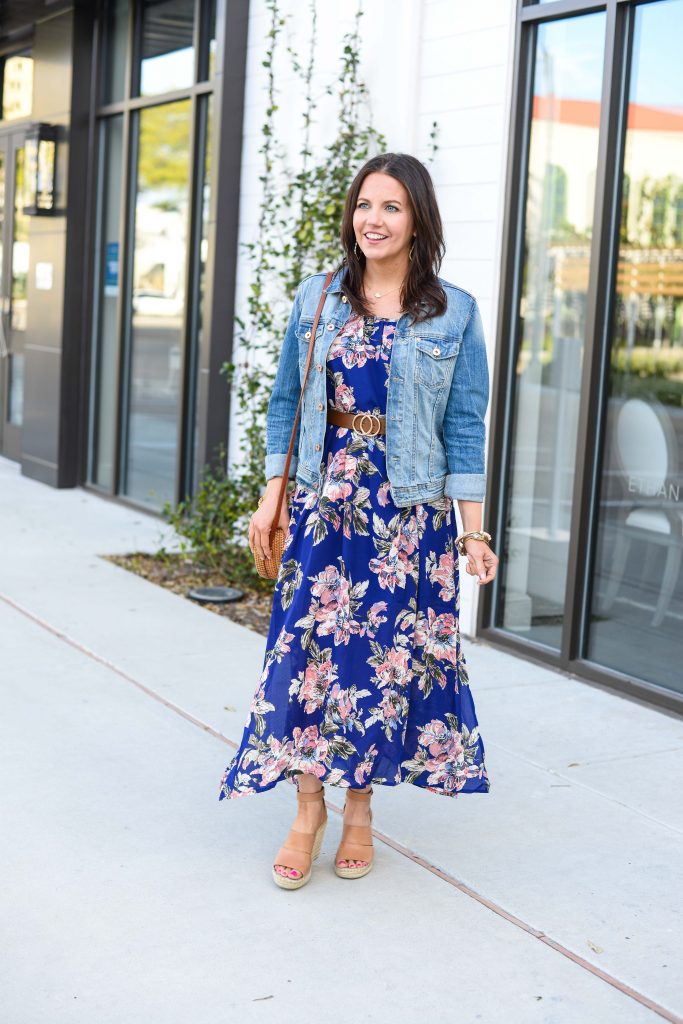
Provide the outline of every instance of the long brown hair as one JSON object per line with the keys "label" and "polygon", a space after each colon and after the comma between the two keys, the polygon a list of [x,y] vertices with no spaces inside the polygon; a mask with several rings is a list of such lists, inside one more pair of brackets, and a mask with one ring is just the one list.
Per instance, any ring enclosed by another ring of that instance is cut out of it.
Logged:
{"label": "long brown hair", "polygon": [[368,174],[375,172],[386,173],[401,183],[408,193],[415,232],[414,244],[407,274],[400,292],[401,308],[412,316],[413,323],[446,313],[447,303],[446,296],[437,276],[445,251],[442,223],[432,180],[425,166],[412,155],[400,153],[386,153],[372,157],[358,171],[347,193],[340,232],[344,256],[337,270],[344,270],[340,288],[356,312],[370,314],[362,299],[362,282],[366,259],[359,246],[357,257],[354,251],[356,240],[353,224],[353,218],[362,185]]}

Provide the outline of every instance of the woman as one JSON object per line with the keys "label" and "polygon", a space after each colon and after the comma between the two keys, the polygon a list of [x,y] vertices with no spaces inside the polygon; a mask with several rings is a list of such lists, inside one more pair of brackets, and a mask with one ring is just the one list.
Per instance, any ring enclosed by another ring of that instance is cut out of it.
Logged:
{"label": "woman", "polygon": [[[405,154],[384,154],[367,161],[349,188],[341,229],[344,257],[328,287],[307,382],[291,473],[296,475],[296,488],[279,521],[287,535],[276,586],[263,670],[239,748],[221,780],[220,799],[268,790],[284,779],[297,784],[298,814],[272,866],[274,882],[284,889],[300,888],[309,880],[327,822],[323,782],[345,789],[343,838],[335,856],[335,872],[343,878],[367,875],[373,862],[370,800],[373,786],[407,782],[441,795],[489,791],[484,752],[460,643],[458,550],[467,557],[467,570],[483,586],[495,577],[498,560],[480,527],[484,490],[485,416],[489,388],[486,352],[478,307],[471,295],[437,277],[444,251],[441,220],[430,175],[418,160]],[[325,276],[319,273],[304,280],[297,291],[268,408],[265,497],[249,526],[250,547],[265,558],[314,319]],[[464,533],[458,536],[454,500],[458,502]]]}

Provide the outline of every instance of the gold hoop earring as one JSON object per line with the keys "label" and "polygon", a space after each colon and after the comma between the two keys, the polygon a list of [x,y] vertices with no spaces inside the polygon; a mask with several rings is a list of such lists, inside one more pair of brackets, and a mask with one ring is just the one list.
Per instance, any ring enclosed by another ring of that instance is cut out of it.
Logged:
{"label": "gold hoop earring", "polygon": [[358,260],[359,257],[358,252],[358,250],[357,241],[355,241],[354,244],[354,254]]}
{"label": "gold hoop earring", "polygon": [[408,259],[412,261],[412,255],[414,248],[415,244],[414,240],[409,251],[409,255]]}

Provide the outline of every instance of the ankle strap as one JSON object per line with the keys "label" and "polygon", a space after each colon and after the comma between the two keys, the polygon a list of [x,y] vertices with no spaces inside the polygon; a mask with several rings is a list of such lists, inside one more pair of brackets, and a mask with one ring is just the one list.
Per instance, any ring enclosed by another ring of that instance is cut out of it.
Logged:
{"label": "ankle strap", "polygon": [[372,796],[373,791],[371,786],[369,790],[363,792],[358,790],[350,787],[346,789],[346,796],[351,797],[355,799],[367,799]]}
{"label": "ankle strap", "polygon": [[324,792],[324,787],[322,784],[319,790],[312,792],[304,792],[297,790],[297,800],[303,802],[318,801]]}

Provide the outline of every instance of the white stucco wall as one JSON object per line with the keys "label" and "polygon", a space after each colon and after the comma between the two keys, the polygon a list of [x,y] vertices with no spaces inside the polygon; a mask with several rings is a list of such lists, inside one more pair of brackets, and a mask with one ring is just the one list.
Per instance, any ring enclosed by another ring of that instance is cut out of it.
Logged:
{"label": "white stucco wall", "polygon": [[[480,304],[486,333],[491,376],[494,364],[494,347],[511,80],[515,0],[371,0],[362,19],[361,75],[368,87],[374,125],[386,135],[389,150],[408,152],[427,160],[432,121],[439,122],[439,150],[430,166],[445,227],[447,252],[441,272],[443,277],[473,292]],[[270,18],[262,0],[252,0],[249,26],[240,225],[240,241],[247,242],[255,237],[258,216],[261,130],[264,117],[266,75],[262,64]],[[292,76],[284,44],[285,39],[305,60],[310,36],[309,6],[299,0],[281,0],[287,23],[276,68],[282,100],[278,135],[294,157],[299,147],[300,127],[297,80]],[[325,114],[335,108],[323,94],[324,86],[336,75],[342,35],[352,27],[356,0],[338,0],[335,4],[318,3],[317,84],[322,99],[312,137],[323,145],[333,137],[334,119]],[[473,634],[478,587],[464,569],[461,564],[461,630]],[[250,268],[245,258],[238,267],[237,296],[238,312],[243,312]],[[233,457],[237,454],[233,429]],[[484,528],[487,524],[487,510],[484,506]]]}

